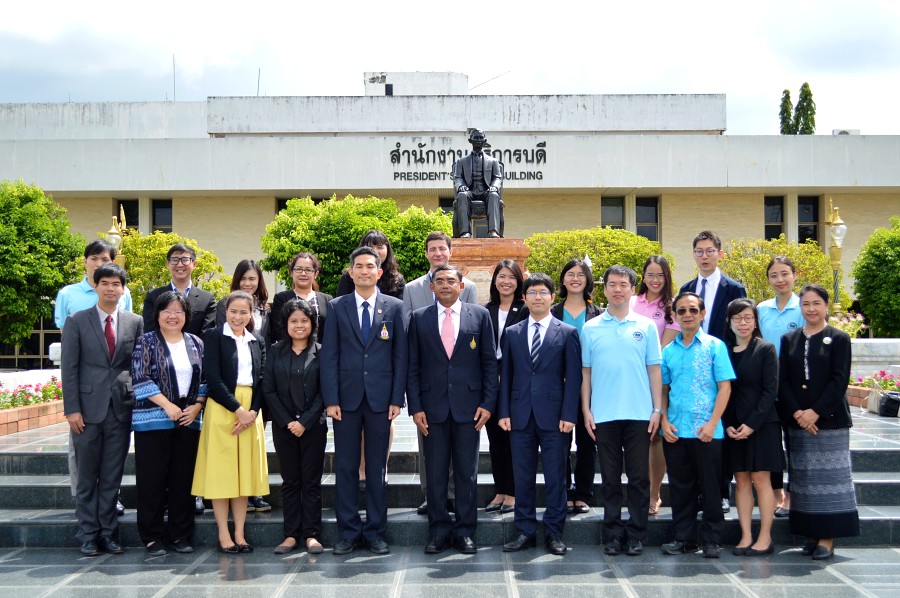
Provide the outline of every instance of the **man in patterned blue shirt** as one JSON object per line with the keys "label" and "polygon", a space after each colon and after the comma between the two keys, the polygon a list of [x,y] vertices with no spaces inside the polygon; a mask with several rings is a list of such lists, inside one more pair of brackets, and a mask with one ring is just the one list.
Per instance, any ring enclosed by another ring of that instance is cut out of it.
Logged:
{"label": "man in patterned blue shirt", "polygon": [[[724,519],[720,504],[722,499],[719,487],[721,479],[724,430],[720,420],[730,396],[731,382],[735,377],[725,343],[701,330],[701,324],[706,315],[703,299],[695,293],[683,292],[673,300],[673,310],[682,331],[675,340],[664,348],[662,354],[663,410],[661,426],[665,441],[664,450],[667,465],[675,539],[661,547],[662,553],[671,555],[698,551],[701,545],[704,558],[720,557],[720,537]],[[696,498],[698,487],[703,500],[703,516],[698,535],[697,516],[698,506]]]}

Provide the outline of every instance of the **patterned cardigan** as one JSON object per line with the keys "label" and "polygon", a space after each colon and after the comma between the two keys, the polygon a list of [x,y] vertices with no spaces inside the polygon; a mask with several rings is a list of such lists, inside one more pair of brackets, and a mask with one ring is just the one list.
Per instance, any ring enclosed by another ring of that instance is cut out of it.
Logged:
{"label": "patterned cardigan", "polygon": [[[131,370],[135,397],[135,404],[132,415],[132,431],[137,432],[175,428],[178,424],[170,419],[162,408],[148,399],[158,393],[168,398],[180,396],[176,374],[170,352],[166,343],[158,331],[146,333],[136,339],[133,353]],[[191,333],[184,333],[184,341],[193,370],[190,387],[186,393],[185,406],[193,405],[198,399],[207,397],[207,386],[202,377],[202,369],[203,341]],[[201,426],[201,416],[199,415],[187,428],[199,430]]]}

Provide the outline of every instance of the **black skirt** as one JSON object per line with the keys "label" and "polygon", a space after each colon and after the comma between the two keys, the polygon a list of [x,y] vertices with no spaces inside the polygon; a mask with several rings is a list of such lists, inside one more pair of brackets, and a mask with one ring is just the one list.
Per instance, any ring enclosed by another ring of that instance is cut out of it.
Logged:
{"label": "black skirt", "polygon": [[725,449],[727,456],[727,462],[730,466],[731,472],[755,472],[759,471],[780,472],[785,469],[785,459],[782,447],[782,436],[781,427],[778,422],[770,422],[764,424],[762,428],[755,431],[747,440],[734,440],[726,436]]}

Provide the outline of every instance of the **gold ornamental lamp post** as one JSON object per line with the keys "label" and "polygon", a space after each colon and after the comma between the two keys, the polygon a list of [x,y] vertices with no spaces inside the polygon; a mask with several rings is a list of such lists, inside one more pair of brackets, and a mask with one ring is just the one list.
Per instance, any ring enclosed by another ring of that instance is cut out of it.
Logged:
{"label": "gold ornamental lamp post", "polygon": [[847,232],[847,227],[839,214],[839,208],[834,207],[831,198],[829,198],[829,215],[828,219],[825,223],[828,227],[829,236],[831,241],[829,248],[829,254],[833,273],[834,295],[833,309],[836,313],[841,310],[839,291],[840,271],[843,242]]}
{"label": "gold ornamental lamp post", "polygon": [[124,268],[125,264],[125,256],[120,250],[122,242],[122,236],[127,226],[124,213],[124,209],[120,207],[120,217],[112,216],[112,224],[110,230],[106,232],[106,239],[115,247],[117,255],[115,259],[115,263]]}

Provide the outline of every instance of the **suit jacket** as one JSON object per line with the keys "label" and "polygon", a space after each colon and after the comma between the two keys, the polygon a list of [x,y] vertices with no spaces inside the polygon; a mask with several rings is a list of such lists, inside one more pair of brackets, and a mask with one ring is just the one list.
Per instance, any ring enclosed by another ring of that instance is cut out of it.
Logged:
{"label": "suit jacket", "polygon": [[[406,284],[403,295],[403,306],[404,324],[408,326],[408,322],[413,311],[435,304],[434,296],[430,288],[429,273],[422,276]],[[464,276],[463,281],[464,286],[460,295],[460,300],[466,303],[477,303],[477,290],[474,282]]]}
{"label": "suit jacket", "polygon": [[[734,299],[746,297],[746,292],[743,285],[722,273],[713,306],[706,306],[709,323],[707,333],[725,342],[725,315],[728,304]],[[698,278],[694,278],[680,288],[680,292],[691,292],[698,293]]]}
{"label": "suit jacket", "polygon": [[359,409],[364,397],[374,413],[388,412],[389,405],[404,406],[404,389],[407,367],[407,342],[400,300],[378,292],[373,298],[371,332],[369,339],[362,339],[355,294],[345,295],[329,302],[329,315],[325,324],[325,337],[320,356],[320,378],[325,406],[340,406],[342,410],[354,411]]}
{"label": "suit jacket", "polygon": [[143,334],[143,323],[140,316],[121,310],[117,311],[116,344],[113,356],[110,358],[106,339],[96,306],[69,315],[62,336],[61,359],[61,371],[65,416],[80,413],[85,423],[98,424],[104,421],[111,407],[118,421],[130,423],[135,400],[130,369],[135,340]]}
{"label": "suit jacket", "polygon": [[810,380],[806,380],[804,373],[804,354],[806,338],[802,328],[785,334],[781,341],[778,398],[778,409],[783,422],[787,425],[799,428],[792,415],[798,410],[811,409],[819,415],[817,427],[827,429],[851,427],[852,423],[846,392],[849,382],[851,359],[851,341],[847,334],[831,326],[826,326],[824,330],[810,337],[808,363]]}
{"label": "suit jacket", "polygon": [[487,309],[479,305],[462,303],[459,331],[451,358],[447,357],[438,328],[438,311],[434,304],[414,311],[409,323],[409,371],[406,389],[410,415],[424,411],[430,422],[441,423],[451,416],[456,423],[472,423],[477,409],[481,407],[495,415],[498,391],[498,372],[493,329]]}
{"label": "suit jacket", "polygon": [[[529,315],[529,311],[523,300],[513,301],[505,322],[503,330],[505,331],[511,326],[523,320],[527,319]],[[495,303],[489,303],[485,305],[490,315],[491,323],[493,328],[495,345],[500,345],[499,316],[499,304]]]}
{"label": "suit jacket", "polygon": [[[284,324],[281,317],[281,312],[284,305],[290,300],[296,298],[296,294],[292,288],[278,293],[274,296],[270,312],[268,328],[268,338],[269,344],[274,344],[279,341],[284,339]],[[334,298],[330,295],[316,291],[315,293],[318,306],[317,339],[319,343],[323,343],[325,323],[329,310],[329,302]]]}
{"label": "suit jacket", "polygon": [[[470,153],[455,162],[452,171],[452,176],[455,190],[464,185],[471,188],[475,186],[473,167],[473,154]],[[483,180],[486,187],[494,186],[498,189],[502,187],[503,176],[500,163],[487,152],[483,152]]]}
{"label": "suit jacket", "polygon": [[291,382],[290,367],[293,353],[290,342],[280,342],[272,347],[266,361],[262,383],[264,408],[273,422],[284,429],[292,421],[299,421],[306,431],[319,422],[324,410],[324,404],[319,381],[319,353],[322,345],[313,344],[308,347],[303,372],[303,389],[305,400],[304,409],[298,414],[290,394],[290,386]]}
{"label": "suit jacket", "polygon": [[737,428],[744,423],[757,432],[765,423],[779,422],[775,407],[778,385],[778,358],[774,345],[760,338],[752,340],[747,348],[740,355],[728,350],[737,379],[731,381],[731,394],[725,411],[722,417],[723,425]]}
{"label": "suit jacket", "polygon": [[[204,334],[203,372],[207,382],[208,397],[233,412],[241,406],[233,394],[237,384],[237,345],[233,338],[225,335],[222,328],[212,328]],[[259,412],[262,402],[262,394],[261,381],[266,354],[264,341],[257,333],[245,332],[253,335],[257,341],[249,343],[252,361],[253,391],[250,409]]]}
{"label": "suit jacket", "polygon": [[525,429],[532,414],[538,427],[543,430],[558,430],[560,420],[577,424],[582,376],[581,350],[579,335],[575,328],[551,316],[546,322],[548,327],[539,351],[536,365],[531,362],[531,338],[534,332],[529,329],[529,320],[525,320],[507,329],[502,342],[503,355],[500,388],[499,418],[510,418],[513,430]]}
{"label": "suit jacket", "polygon": [[[214,296],[209,292],[192,285],[187,301],[191,310],[191,320],[185,323],[184,331],[201,337],[205,331],[215,325],[216,303]],[[145,298],[142,312],[145,332],[157,331],[158,326],[153,316],[157,299],[163,293],[172,289],[170,284],[150,290]]]}

